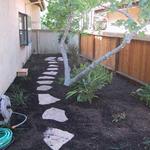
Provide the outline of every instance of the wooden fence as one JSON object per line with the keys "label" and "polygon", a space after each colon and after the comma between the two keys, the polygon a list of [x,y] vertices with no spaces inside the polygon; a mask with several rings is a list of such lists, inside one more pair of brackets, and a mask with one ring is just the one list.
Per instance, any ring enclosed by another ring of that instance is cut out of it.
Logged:
{"label": "wooden fence", "polygon": [[[150,42],[148,41],[133,40],[132,42],[123,49],[117,54],[113,56],[104,62],[102,64],[110,69],[130,78],[142,83],[150,83]],[[80,38],[80,45],[81,55],[88,58],[93,60],[98,58],[106,53],[120,44],[121,40],[121,38],[114,37],[102,36],[93,35],[87,34],[89,35],[81,35]]]}

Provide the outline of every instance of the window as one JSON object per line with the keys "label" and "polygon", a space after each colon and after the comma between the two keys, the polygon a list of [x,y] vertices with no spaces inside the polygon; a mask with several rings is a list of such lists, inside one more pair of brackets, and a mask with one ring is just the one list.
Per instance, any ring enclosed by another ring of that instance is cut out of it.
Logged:
{"label": "window", "polygon": [[19,13],[19,34],[20,42],[20,46],[24,46],[28,45],[28,22],[27,15],[22,13]]}

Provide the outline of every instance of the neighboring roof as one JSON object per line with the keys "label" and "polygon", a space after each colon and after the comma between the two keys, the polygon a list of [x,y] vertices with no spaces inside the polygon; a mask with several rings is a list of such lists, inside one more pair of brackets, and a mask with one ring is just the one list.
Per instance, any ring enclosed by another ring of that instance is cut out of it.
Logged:
{"label": "neighboring roof", "polygon": [[40,8],[42,12],[45,8],[45,4],[44,0],[30,0],[31,3],[35,3],[36,6],[37,4]]}
{"label": "neighboring roof", "polygon": [[[95,9],[95,13],[97,13],[101,12],[106,11],[106,7],[100,6],[101,7],[96,7]],[[133,4],[131,5],[134,6],[138,6],[139,2],[139,0],[134,0]],[[126,8],[127,6],[127,5],[126,3],[123,7],[119,7],[122,9],[122,8]],[[107,4],[106,5],[107,7]],[[109,4],[108,3],[108,5],[109,5]],[[104,4],[104,6],[105,6],[105,5]]]}

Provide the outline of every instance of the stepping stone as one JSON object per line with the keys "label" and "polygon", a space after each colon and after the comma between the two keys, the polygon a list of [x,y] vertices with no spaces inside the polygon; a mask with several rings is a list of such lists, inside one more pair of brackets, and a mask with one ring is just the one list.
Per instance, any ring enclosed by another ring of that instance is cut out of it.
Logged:
{"label": "stepping stone", "polygon": [[40,76],[42,77],[38,77],[38,79],[55,79],[55,77],[51,76]]}
{"label": "stepping stone", "polygon": [[53,81],[37,81],[38,84],[49,84],[49,85],[53,83]]}
{"label": "stepping stone", "polygon": [[47,110],[43,113],[42,117],[43,119],[47,119],[54,120],[60,122],[64,122],[68,120],[68,119],[65,114],[65,111],[60,109],[55,108],[51,108]]}
{"label": "stepping stone", "polygon": [[52,64],[57,64],[59,62],[54,61],[50,61],[47,63]]}
{"label": "stepping stone", "polygon": [[41,105],[46,105],[50,104],[55,103],[58,101],[59,101],[61,100],[57,98],[52,96],[49,94],[38,94],[38,98],[40,106]]}
{"label": "stepping stone", "polygon": [[46,132],[44,134],[44,139],[43,139],[46,144],[53,150],[58,150],[65,144],[71,140],[74,136],[74,135],[66,131],[63,131],[59,129],[53,128],[48,128]]}
{"label": "stepping stone", "polygon": [[58,70],[58,68],[47,68],[48,71],[54,71]]}
{"label": "stepping stone", "polygon": [[56,60],[60,61],[64,61],[63,58],[64,57],[58,57],[58,59]]}
{"label": "stepping stone", "polygon": [[57,58],[55,57],[48,57],[44,59],[46,60],[44,61],[49,61],[54,60]]}
{"label": "stepping stone", "polygon": [[52,65],[54,64],[50,65],[48,66],[50,67],[58,67],[58,65]]}
{"label": "stepping stone", "polygon": [[49,71],[51,72],[45,72],[42,74],[47,75],[57,75],[58,72],[54,71]]}
{"label": "stepping stone", "polygon": [[52,87],[51,86],[43,85],[38,87],[37,86],[37,91],[47,91],[51,89]]}

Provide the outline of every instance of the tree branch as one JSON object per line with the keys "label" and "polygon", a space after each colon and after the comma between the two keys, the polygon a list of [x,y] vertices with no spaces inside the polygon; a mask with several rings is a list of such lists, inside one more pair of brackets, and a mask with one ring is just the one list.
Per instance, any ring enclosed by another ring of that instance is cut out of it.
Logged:
{"label": "tree branch", "polygon": [[130,43],[133,38],[136,34],[134,32],[126,35],[125,36],[121,44],[117,47],[107,53],[95,61],[91,64],[84,70],[80,72],[77,76],[72,79],[71,80],[69,86],[73,84],[77,81],[82,79],[84,76],[85,75],[95,68],[96,68],[97,65],[106,60],[111,56],[117,53],[128,44]]}

